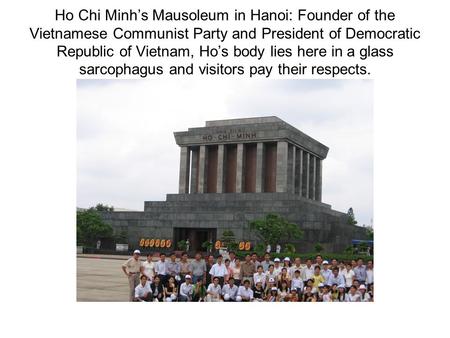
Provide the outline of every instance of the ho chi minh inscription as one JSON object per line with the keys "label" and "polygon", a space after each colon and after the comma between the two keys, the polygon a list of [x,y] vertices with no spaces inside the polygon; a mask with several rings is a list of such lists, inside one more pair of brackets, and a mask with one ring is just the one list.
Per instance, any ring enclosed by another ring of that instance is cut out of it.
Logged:
{"label": "ho chi minh inscription", "polygon": [[218,142],[222,141],[243,140],[251,140],[257,138],[257,132],[253,131],[247,131],[244,129],[232,129],[212,134],[205,134],[201,135],[201,141],[206,142]]}

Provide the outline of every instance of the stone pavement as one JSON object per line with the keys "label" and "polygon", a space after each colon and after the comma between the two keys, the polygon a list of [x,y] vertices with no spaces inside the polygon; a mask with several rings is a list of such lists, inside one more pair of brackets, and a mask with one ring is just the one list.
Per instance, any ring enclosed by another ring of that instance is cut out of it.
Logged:
{"label": "stone pavement", "polygon": [[[128,301],[128,282],[127,278],[123,272],[121,266],[131,256],[119,255],[83,254],[77,254],[77,301]],[[146,257],[141,255],[141,261],[145,261]],[[154,257],[153,261],[158,261]]]}
{"label": "stone pavement", "polygon": [[129,256],[119,256],[111,257],[99,255],[78,255],[77,260],[77,301],[128,301],[128,281],[121,269],[122,264]]}

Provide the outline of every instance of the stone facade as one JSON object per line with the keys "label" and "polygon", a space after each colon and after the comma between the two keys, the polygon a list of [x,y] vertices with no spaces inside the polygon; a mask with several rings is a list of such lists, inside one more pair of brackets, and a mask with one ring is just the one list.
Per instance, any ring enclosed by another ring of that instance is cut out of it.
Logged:
{"label": "stone facade", "polygon": [[315,243],[320,242],[329,252],[338,252],[350,245],[352,239],[364,238],[364,228],[346,225],[346,214],[332,210],[330,205],[322,203],[322,163],[328,152],[327,147],[276,117],[256,118],[210,121],[202,128],[191,128],[187,131],[173,133],[180,149],[179,194],[168,194],[166,201],[145,201],[144,212],[111,212],[103,215],[105,221],[113,226],[116,231],[123,231],[127,233],[130,248],[138,247],[141,238],[159,238],[172,240],[172,250],[178,240],[189,238],[194,250],[200,249],[200,241],[220,239],[224,230],[232,230],[238,241],[255,241],[254,235],[248,230],[248,222],[263,217],[268,213],[278,213],[299,226],[304,232],[304,239],[294,242],[299,252],[311,252]]}

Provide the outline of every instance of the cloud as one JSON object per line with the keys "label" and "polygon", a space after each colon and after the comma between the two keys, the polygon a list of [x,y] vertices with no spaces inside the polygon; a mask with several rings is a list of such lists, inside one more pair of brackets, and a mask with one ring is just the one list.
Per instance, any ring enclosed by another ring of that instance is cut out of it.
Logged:
{"label": "cloud", "polygon": [[144,200],[165,200],[165,193],[176,193],[178,185],[179,149],[174,140],[173,132],[203,126],[206,120],[256,116],[277,116],[330,147],[330,152],[323,165],[323,201],[344,212],[352,206],[360,224],[369,224],[373,216],[373,82],[365,80],[288,80],[254,81],[224,79],[220,80],[117,81],[109,80],[85,80],[77,82],[78,164],[77,202],[80,207],[90,206],[100,202],[135,210],[142,210]]}

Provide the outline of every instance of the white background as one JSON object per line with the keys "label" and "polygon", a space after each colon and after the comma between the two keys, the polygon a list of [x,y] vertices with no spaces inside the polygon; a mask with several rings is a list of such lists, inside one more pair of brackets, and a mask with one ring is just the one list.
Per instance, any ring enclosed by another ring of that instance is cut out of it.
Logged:
{"label": "white background", "polygon": [[[0,179],[1,240],[2,274],[1,278],[2,336],[44,335],[49,336],[102,335],[127,336],[131,335],[212,334],[216,336],[241,335],[290,335],[377,336],[381,333],[396,334],[436,335],[444,329],[448,312],[445,307],[448,292],[445,288],[448,274],[447,252],[449,168],[448,159],[448,22],[444,2],[409,2],[393,7],[392,2],[378,1],[376,7],[396,9],[403,22],[423,28],[423,39],[414,43],[402,44],[401,53],[385,64],[377,63],[372,72],[375,83],[375,178],[374,191],[377,285],[375,304],[308,305],[304,304],[251,304],[229,307],[225,304],[179,304],[174,308],[167,304],[151,305],[124,304],[76,303],[75,218],[76,188],[76,65],[54,58],[53,43],[31,41],[27,27],[41,23],[52,26],[55,6],[62,7],[62,1],[42,3],[26,1],[1,5],[1,58],[0,145],[2,161]],[[156,2],[109,1],[108,6],[121,8],[158,6]],[[205,2],[209,8],[232,8],[245,6],[243,1],[217,3]],[[318,8],[317,2],[286,2],[272,6]],[[361,1],[340,1],[340,7],[367,8]],[[254,8],[264,6],[262,1],[247,1],[245,5]],[[335,8],[335,1],[321,1],[319,6]],[[184,2],[167,2],[158,5],[174,8]],[[83,1],[63,3],[82,7]],[[93,7],[101,5],[91,0],[86,6]],[[190,1],[191,9],[197,2]]]}

